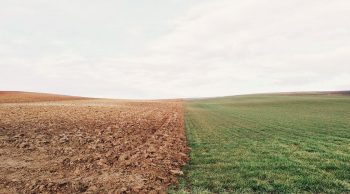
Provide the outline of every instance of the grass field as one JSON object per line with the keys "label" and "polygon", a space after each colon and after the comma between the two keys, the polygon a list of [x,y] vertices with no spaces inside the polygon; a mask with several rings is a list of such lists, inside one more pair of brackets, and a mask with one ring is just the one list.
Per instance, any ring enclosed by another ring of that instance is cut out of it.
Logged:
{"label": "grass field", "polygon": [[179,187],[173,193],[272,193],[350,193],[350,96],[332,95],[252,95],[187,101],[186,106],[186,128],[189,141],[191,161],[185,169],[185,175]]}

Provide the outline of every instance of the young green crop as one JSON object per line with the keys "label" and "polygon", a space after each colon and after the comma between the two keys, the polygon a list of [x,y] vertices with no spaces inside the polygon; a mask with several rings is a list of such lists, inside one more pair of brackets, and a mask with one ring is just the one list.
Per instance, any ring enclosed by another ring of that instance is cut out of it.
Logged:
{"label": "young green crop", "polygon": [[180,187],[170,192],[177,193],[350,193],[350,96],[310,95],[252,95],[250,96],[243,96],[187,101],[186,106],[186,128],[191,151],[190,155],[191,160],[185,171],[186,175],[183,179]]}

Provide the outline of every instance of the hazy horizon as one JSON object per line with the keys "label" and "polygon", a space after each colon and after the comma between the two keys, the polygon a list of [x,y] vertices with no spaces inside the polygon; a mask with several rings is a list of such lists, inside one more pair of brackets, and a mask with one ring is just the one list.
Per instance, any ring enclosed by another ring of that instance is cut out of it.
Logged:
{"label": "hazy horizon", "polygon": [[107,1],[81,0],[73,1],[63,0],[58,2],[39,0],[2,0],[0,4],[0,91],[21,91],[50,93],[79,96],[127,99],[156,99],[210,97],[260,93],[311,91],[337,91],[350,89],[350,27],[347,20],[350,16],[350,2],[345,0],[312,0],[308,1],[294,0],[281,1],[273,0],[249,0],[245,1],[229,0],[214,1],[202,0],[138,1],[138,3],[129,1]]}

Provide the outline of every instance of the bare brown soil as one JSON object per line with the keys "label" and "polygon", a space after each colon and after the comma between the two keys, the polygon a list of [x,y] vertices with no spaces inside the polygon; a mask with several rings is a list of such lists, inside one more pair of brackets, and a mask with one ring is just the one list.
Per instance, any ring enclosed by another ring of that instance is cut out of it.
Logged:
{"label": "bare brown soil", "polygon": [[89,98],[60,95],[47,94],[41,93],[27,92],[7,91],[0,91],[0,103],[9,103],[28,102],[34,102],[53,101],[72,100],[88,99]]}
{"label": "bare brown soil", "polygon": [[28,103],[0,103],[0,193],[155,193],[164,193],[170,184],[176,183],[178,175],[182,174],[180,169],[188,161],[186,140],[183,128],[183,109],[181,101],[142,101],[138,102],[110,100],[75,100],[71,101],[42,102]]}

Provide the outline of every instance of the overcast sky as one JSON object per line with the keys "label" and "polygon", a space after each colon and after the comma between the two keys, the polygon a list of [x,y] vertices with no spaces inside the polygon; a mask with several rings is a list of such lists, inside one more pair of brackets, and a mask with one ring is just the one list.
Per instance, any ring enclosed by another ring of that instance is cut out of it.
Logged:
{"label": "overcast sky", "polygon": [[82,96],[124,98],[161,98],[217,96],[264,92],[324,90],[350,90],[350,0],[183,0],[101,0],[0,0],[0,90],[13,90],[47,92]]}

